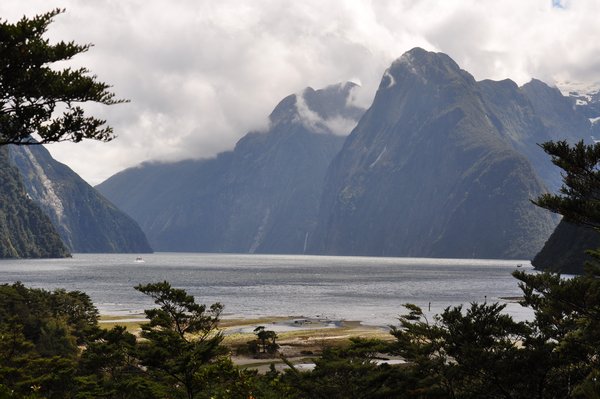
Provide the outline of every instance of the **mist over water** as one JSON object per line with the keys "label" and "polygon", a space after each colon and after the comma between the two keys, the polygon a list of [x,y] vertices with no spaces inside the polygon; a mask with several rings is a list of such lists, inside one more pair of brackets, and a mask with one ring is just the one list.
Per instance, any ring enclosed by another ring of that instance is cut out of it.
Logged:
{"label": "mist over water", "polygon": [[531,312],[516,303],[501,298],[521,296],[517,280],[510,275],[521,264],[523,270],[533,271],[528,261],[500,260],[401,258],[339,257],[319,256],[158,253],[144,256],[144,263],[137,263],[133,254],[76,254],[70,259],[16,260],[0,260],[0,284],[20,281],[27,286],[48,289],[61,288],[86,292],[103,314],[125,315],[140,313],[154,304],[144,296],[132,288],[136,285],[167,280],[175,287],[184,289],[196,297],[196,302],[209,304],[220,302],[225,305],[225,316],[230,317],[282,316],[328,317],[332,319],[360,320],[368,324],[386,325],[396,324],[398,315],[404,313],[403,303],[414,303],[429,313],[439,313],[448,306],[485,301],[507,303],[506,312],[520,320],[531,317]]}

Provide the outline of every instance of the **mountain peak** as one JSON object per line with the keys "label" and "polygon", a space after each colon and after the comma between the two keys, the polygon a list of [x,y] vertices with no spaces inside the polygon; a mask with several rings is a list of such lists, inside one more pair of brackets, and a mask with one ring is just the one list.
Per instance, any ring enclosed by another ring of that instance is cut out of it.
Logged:
{"label": "mountain peak", "polygon": [[422,67],[429,64],[433,64],[444,65],[452,69],[461,70],[457,63],[453,60],[445,53],[428,51],[420,47],[416,47],[406,52],[392,64],[406,64],[413,67]]}
{"label": "mountain peak", "polygon": [[528,92],[555,96],[556,97],[563,97],[561,91],[555,86],[551,86],[544,82],[536,78],[532,78],[529,82],[525,84],[521,87],[524,91]]}
{"label": "mountain peak", "polygon": [[416,76],[420,82],[424,84],[430,82],[437,84],[450,79],[457,78],[474,84],[474,78],[467,72],[461,69],[456,62],[444,53],[427,51],[421,48],[417,47],[406,52],[399,58],[395,60],[385,72],[380,85],[379,89],[385,89],[393,87],[399,82],[407,78],[414,79]]}
{"label": "mountain peak", "polygon": [[524,85],[524,86],[528,86],[536,88],[550,89],[554,89],[546,83],[541,80],[534,78],[532,78],[529,82]]}

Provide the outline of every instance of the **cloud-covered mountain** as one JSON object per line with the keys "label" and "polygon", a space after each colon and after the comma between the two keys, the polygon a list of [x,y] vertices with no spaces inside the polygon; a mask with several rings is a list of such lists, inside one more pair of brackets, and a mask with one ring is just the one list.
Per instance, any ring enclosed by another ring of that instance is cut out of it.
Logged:
{"label": "cloud-covered mountain", "polygon": [[[317,86],[351,77],[360,81],[368,99],[372,99],[383,71],[399,55],[417,45],[447,53],[478,79],[512,77],[522,84],[534,75],[550,83],[554,78],[600,82],[598,63],[600,26],[597,22],[600,6],[597,1],[486,1],[474,0],[452,1],[427,0],[415,1],[350,1],[346,2],[311,0],[281,2],[269,0],[240,1],[213,1],[179,0],[168,8],[162,1],[98,1],[60,0],[60,7],[68,10],[50,26],[50,37],[93,43],[94,47],[80,62],[113,85],[118,97],[132,99],[131,103],[113,107],[94,109],[98,116],[109,121],[119,135],[107,151],[92,143],[77,145],[77,152],[67,145],[52,146],[51,152],[78,172],[87,181],[96,184],[119,171],[149,158],[167,160],[207,157],[232,148],[245,131],[260,127],[274,102],[309,82]],[[48,10],[47,1],[1,0],[2,19],[17,22],[24,14],[30,17]]]}
{"label": "cloud-covered mountain", "polygon": [[168,164],[146,164],[120,172],[96,187],[107,197],[139,222],[155,250],[178,251],[290,253],[303,253],[308,235],[315,225],[325,172],[331,160],[342,145],[344,137],[356,123],[364,110],[351,104],[352,94],[357,87],[352,82],[319,90],[308,88],[301,93],[288,96],[277,105],[270,116],[270,126],[266,132],[250,132],[239,141],[233,151],[222,153],[215,158],[197,161],[186,161]]}
{"label": "cloud-covered mountain", "polygon": [[[537,144],[552,139],[577,140],[589,133],[590,121],[573,106],[573,101],[541,81],[534,80],[520,87],[510,80],[478,82],[446,55],[414,48],[392,64],[385,73],[371,107],[366,112],[350,105],[354,87],[350,84],[285,97],[270,115],[271,125],[267,132],[251,132],[239,141],[234,150],[211,159],[164,164],[152,163],[122,171],[97,188],[138,221],[157,250],[186,251],[292,253],[311,253],[349,255],[510,258],[533,258],[557,224],[557,218],[529,202],[540,194],[559,185],[560,174]],[[358,124],[347,138],[335,134],[347,131],[358,120]]]}
{"label": "cloud-covered mountain", "polygon": [[[310,250],[316,253],[353,255],[506,258],[531,258],[541,247],[555,225],[550,214],[531,205],[528,201],[546,190],[529,161],[519,147],[528,148],[528,143],[535,140],[528,128],[533,126],[540,137],[548,133],[535,115],[531,105],[513,82],[478,82],[445,54],[413,49],[394,62],[384,75],[372,105],[360,121],[329,168],[319,214],[319,223],[310,241]],[[522,112],[518,119],[510,116],[515,110]]]}
{"label": "cloud-covered mountain", "polygon": [[68,167],[54,160],[43,146],[9,146],[8,151],[11,162],[19,174],[27,194],[51,220],[65,245],[73,252],[118,253],[146,253],[152,251],[142,231],[135,221],[118,209],[84,181]]}

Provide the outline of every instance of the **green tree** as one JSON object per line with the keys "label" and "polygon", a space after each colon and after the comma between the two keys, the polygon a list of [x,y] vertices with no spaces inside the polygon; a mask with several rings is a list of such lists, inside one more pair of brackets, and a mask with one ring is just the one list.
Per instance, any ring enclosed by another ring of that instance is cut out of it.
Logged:
{"label": "green tree", "polygon": [[62,290],[50,291],[28,288],[19,283],[0,285],[0,383],[7,389],[14,392],[16,397],[30,397],[62,398],[69,397],[75,388],[75,374],[80,353],[77,341],[89,342],[93,332],[98,330],[96,309],[87,295],[80,292],[69,292]]}
{"label": "green tree", "polygon": [[262,348],[262,353],[268,353],[272,354],[276,352],[279,347],[280,346],[276,343],[277,335],[274,331],[270,330],[266,330],[264,326],[258,326],[253,331],[256,335],[259,342]]}
{"label": "green tree", "polygon": [[151,297],[159,308],[144,311],[150,322],[142,326],[142,337],[144,341],[139,344],[139,356],[142,364],[161,382],[176,392],[180,391],[179,387],[183,387],[184,396],[191,399],[209,394],[215,369],[223,367],[222,356],[227,352],[221,344],[224,335],[218,330],[218,322],[224,306],[216,302],[208,308],[202,304],[197,304],[193,296],[187,294],[185,290],[173,288],[167,281],[163,282],[136,286],[135,289]]}
{"label": "green tree", "polygon": [[110,330],[98,330],[95,336],[91,339],[80,357],[78,375],[75,379],[77,384],[77,392],[76,397],[89,399],[103,397],[117,399],[136,398],[143,397],[147,399],[165,397],[170,394],[151,379],[149,375],[144,372],[137,357],[137,341],[135,336],[127,331],[124,326],[116,326]]}
{"label": "green tree", "polygon": [[545,152],[551,156],[552,162],[563,170],[563,184],[558,194],[543,194],[533,202],[541,207],[563,216],[566,221],[599,230],[600,226],[600,142],[593,145],[586,145],[581,141],[572,146],[565,141],[554,142],[550,141],[541,145]]}
{"label": "green tree", "polygon": [[[546,273],[535,275],[517,272],[513,275],[521,281],[521,287],[524,292],[524,304],[531,307],[535,312],[535,322],[549,339],[558,343],[556,351],[561,357],[562,373],[568,378],[570,388],[569,393],[581,397],[600,397],[600,249],[590,248],[587,252],[593,259],[584,266],[585,274],[564,280],[559,275]],[[552,157],[552,162],[563,170],[563,185],[558,194],[544,194],[533,202],[537,205],[564,216],[564,220],[600,231],[600,143],[586,145],[581,141],[572,146],[564,141],[543,143],[542,148]]]}
{"label": "green tree", "polygon": [[480,304],[473,303],[466,310],[461,306],[448,308],[430,322],[418,306],[408,305],[409,313],[400,318],[400,328],[394,327],[392,333],[397,339],[394,352],[404,357],[414,368],[413,375],[419,376],[422,397],[481,398],[570,398],[569,376],[562,372],[564,361],[556,349],[561,343],[554,340],[535,323],[517,322],[502,312],[505,305],[484,303]]}
{"label": "green tree", "polygon": [[[371,399],[380,398],[410,398],[411,381],[407,374],[407,368],[376,363],[378,354],[389,351],[389,345],[381,340],[370,339],[352,338],[349,346],[325,348],[321,357],[314,360],[315,368],[309,372],[301,372],[291,366],[293,370],[283,375],[280,379],[287,388],[286,397],[297,398],[367,398]],[[281,384],[273,386],[282,390]]]}
{"label": "green tree", "polygon": [[25,378],[29,362],[36,356],[35,345],[23,335],[23,325],[18,322],[18,318],[13,316],[9,318],[5,317],[0,322],[0,383],[4,385],[8,390],[16,388],[16,384]]}
{"label": "green tree", "polygon": [[85,344],[88,336],[92,336],[96,332],[98,325],[99,312],[88,295],[80,291],[67,291],[63,289],[55,289],[49,299],[49,306],[53,317],[64,320],[69,327],[71,332],[76,338],[78,345]]}
{"label": "green tree", "polygon": [[600,336],[600,276],[591,270],[587,274],[566,279],[551,273],[531,274],[519,271],[514,273],[515,277],[520,280],[524,295],[523,304],[533,309],[535,313],[533,324],[545,341],[545,345],[552,348],[552,356],[555,364],[551,372],[551,379],[555,385],[558,380],[566,391],[564,397],[600,398]]}
{"label": "green tree", "polygon": [[[59,69],[51,66],[56,62],[69,60],[76,55],[87,51],[91,46],[62,41],[51,45],[48,39],[43,37],[54,17],[64,11],[56,9],[47,13],[30,18],[24,17],[15,24],[0,20],[0,145],[13,144],[23,145],[38,144],[66,141],[79,142],[84,139],[108,141],[114,137],[112,128],[105,125],[106,121],[86,115],[80,104],[92,102],[110,105],[124,102],[116,99],[106,83],[100,82],[85,68],[74,69],[70,68]],[[63,113],[57,116],[58,111]]]}
{"label": "green tree", "polygon": [[[564,221],[588,228],[596,232],[600,232],[600,142],[593,145],[585,145],[582,140],[574,145],[570,145],[564,141],[543,143],[541,147],[551,156],[553,163],[562,169],[563,184],[558,194],[544,194],[532,202],[537,205],[550,211],[562,215]],[[566,269],[573,270],[577,273],[595,268],[595,274],[600,273],[600,253],[597,248],[588,248],[585,252],[592,257],[592,261],[585,264],[572,264]],[[568,254],[574,251],[570,248],[558,248]]]}
{"label": "green tree", "polygon": [[[430,323],[418,307],[409,304],[409,314],[400,319],[401,326],[391,331],[397,339],[397,352],[410,361],[414,370],[433,379],[425,396],[430,397],[440,392],[449,397],[462,398],[600,398],[600,271],[599,264],[600,250],[590,249],[594,262],[588,265],[585,275],[562,279],[558,274],[547,273],[533,274],[518,270],[514,273],[524,294],[521,304],[534,310],[534,320],[518,323],[502,313],[503,305],[473,304],[465,311],[460,307],[447,309]],[[581,141],[573,146],[562,141],[545,143],[541,146],[552,158],[553,163],[563,169],[563,186],[558,194],[545,194],[535,200],[535,204],[562,215],[567,220],[596,230],[600,229],[600,144],[586,145]]]}
{"label": "green tree", "polygon": [[77,344],[85,342],[86,338],[98,328],[97,322],[98,312],[91,300],[86,294],[78,291],[68,292],[64,290],[47,291],[42,289],[27,288],[22,283],[0,285],[0,323],[5,323],[15,318],[22,327],[22,331],[27,340],[35,344],[38,352],[44,352],[43,347],[55,353],[50,347],[63,347],[64,351],[60,351],[62,355],[77,353]]}

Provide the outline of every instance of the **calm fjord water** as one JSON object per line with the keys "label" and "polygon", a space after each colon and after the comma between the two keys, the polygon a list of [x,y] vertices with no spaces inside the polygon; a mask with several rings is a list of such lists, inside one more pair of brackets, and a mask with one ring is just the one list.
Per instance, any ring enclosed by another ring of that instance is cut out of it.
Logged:
{"label": "calm fjord water", "polygon": [[[16,260],[0,260],[0,284],[20,281],[27,286],[49,289],[62,288],[86,292],[103,314],[135,314],[154,305],[146,297],[133,289],[134,285],[167,280],[175,287],[183,288],[196,297],[197,302],[209,304],[216,302],[224,303],[226,315],[241,317],[288,315],[312,317],[317,315],[335,319],[360,320],[370,324],[395,324],[398,315],[403,313],[402,303],[414,303],[427,310],[431,302],[431,313],[438,313],[448,306],[476,302],[506,302],[500,298],[520,296],[521,292],[511,273],[521,263],[524,270],[532,270],[529,262],[498,260],[344,257],[286,255],[264,255],[157,253],[144,256],[144,263],[135,263],[135,254],[76,254],[70,259]],[[506,311],[519,319],[528,318],[530,313],[518,304],[510,302]]]}

